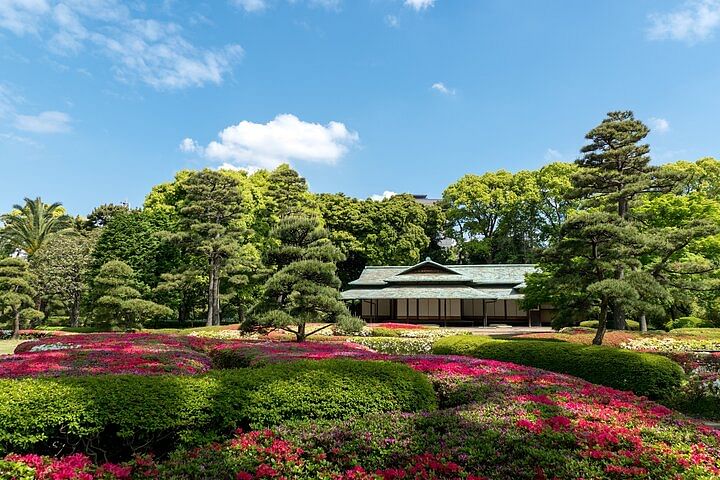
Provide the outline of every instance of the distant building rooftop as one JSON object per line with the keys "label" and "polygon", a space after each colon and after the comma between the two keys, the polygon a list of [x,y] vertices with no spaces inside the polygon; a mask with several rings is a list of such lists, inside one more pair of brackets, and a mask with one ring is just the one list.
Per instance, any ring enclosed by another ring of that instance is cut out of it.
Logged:
{"label": "distant building rooftop", "polygon": [[439,202],[440,200],[441,199],[428,198],[426,194],[412,194],[414,199],[419,203],[425,205],[433,205]]}

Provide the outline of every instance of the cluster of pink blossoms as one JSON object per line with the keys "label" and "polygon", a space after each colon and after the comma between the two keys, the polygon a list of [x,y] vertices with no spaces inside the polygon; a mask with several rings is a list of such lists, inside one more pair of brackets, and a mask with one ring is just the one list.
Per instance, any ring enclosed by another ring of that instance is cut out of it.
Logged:
{"label": "cluster of pink blossoms", "polygon": [[211,360],[203,351],[209,341],[194,337],[133,333],[127,334],[100,334],[56,336],[22,343],[16,349],[16,355],[0,357],[0,378],[14,378],[48,376],[67,376],[113,374],[135,374],[142,375],[165,374],[195,374],[208,371],[211,367]]}

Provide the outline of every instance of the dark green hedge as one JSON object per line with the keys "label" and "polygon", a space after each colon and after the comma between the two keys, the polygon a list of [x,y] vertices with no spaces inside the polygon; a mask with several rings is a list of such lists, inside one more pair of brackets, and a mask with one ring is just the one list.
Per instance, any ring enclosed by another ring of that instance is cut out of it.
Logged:
{"label": "dark green hedge", "polygon": [[433,346],[433,354],[457,354],[509,362],[576,376],[593,383],[629,391],[655,399],[663,399],[674,393],[684,378],[683,370],[678,364],[663,356],[608,347],[583,345],[561,342],[550,342],[527,340],[489,340],[476,336],[440,338]]}
{"label": "dark green hedge", "polygon": [[54,453],[76,449],[106,453],[115,458],[126,456],[133,450],[173,448],[179,444],[193,444],[208,440],[239,427],[259,428],[298,419],[342,419],[371,412],[432,410],[435,406],[435,396],[431,385],[425,376],[404,365],[393,363],[334,359],[319,361],[303,361],[270,365],[262,368],[216,371],[200,376],[111,376],[0,380],[0,453],[28,451]]}

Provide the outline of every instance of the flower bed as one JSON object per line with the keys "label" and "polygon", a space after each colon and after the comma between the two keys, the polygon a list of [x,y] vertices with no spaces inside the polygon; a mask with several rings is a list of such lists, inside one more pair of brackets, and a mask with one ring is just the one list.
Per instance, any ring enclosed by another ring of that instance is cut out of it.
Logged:
{"label": "flower bed", "polygon": [[211,368],[211,359],[202,351],[208,344],[206,340],[190,337],[149,334],[89,334],[87,335],[67,335],[51,337],[22,343],[16,349],[16,354],[0,358],[0,378],[12,378],[50,376],[117,374],[139,374],[143,375],[166,374],[194,374],[204,372]]}
{"label": "flower bed", "polygon": [[[720,433],[631,393],[594,385],[573,377],[502,362],[454,356],[421,355],[392,358],[428,375],[434,384],[441,403],[440,411],[415,414],[386,413],[365,415],[350,420],[288,424],[274,429],[239,433],[228,441],[195,449],[175,451],[167,460],[157,461],[145,456],[115,468],[131,469],[132,478],[189,479],[193,478],[246,479],[277,478],[294,479],[317,478],[341,480],[359,479],[390,480],[400,479],[475,480],[482,478],[540,479],[545,478],[713,478],[720,475]],[[38,461],[9,457],[10,464],[21,467]],[[96,475],[92,467],[86,467],[89,476],[59,478],[128,478]],[[301,355],[296,351],[280,359],[292,360]],[[366,351],[362,355],[376,356]]]}
{"label": "flower bed", "polygon": [[255,366],[297,359],[309,359],[318,360],[332,358],[381,359],[385,357],[364,346],[349,342],[293,342],[259,341],[253,342],[246,341],[242,342],[224,342],[215,346],[210,353],[215,368],[238,368]]}

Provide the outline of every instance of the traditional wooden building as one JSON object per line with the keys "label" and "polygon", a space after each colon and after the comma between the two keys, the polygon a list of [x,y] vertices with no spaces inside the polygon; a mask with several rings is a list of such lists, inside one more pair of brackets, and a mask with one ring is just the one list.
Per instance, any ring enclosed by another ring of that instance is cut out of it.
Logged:
{"label": "traditional wooden building", "polygon": [[369,322],[386,321],[483,326],[498,324],[536,326],[550,323],[552,315],[551,306],[544,305],[525,311],[519,303],[523,296],[525,274],[535,271],[535,265],[528,264],[474,265],[442,265],[429,259],[413,266],[370,266],[365,268],[359,278],[351,282],[342,294],[342,298],[349,302],[354,313]]}

